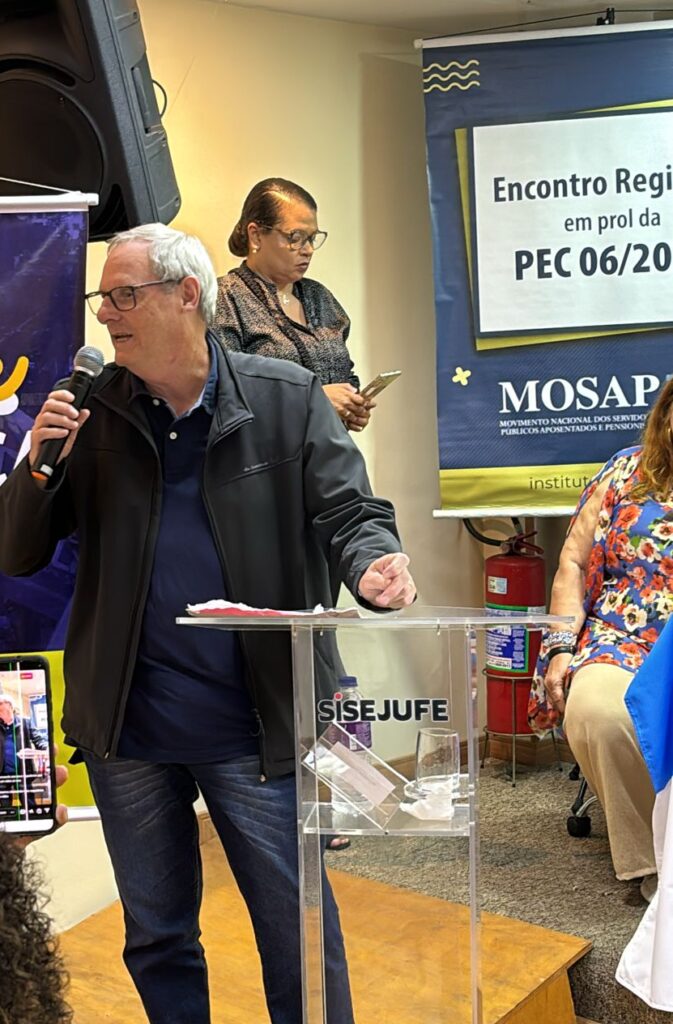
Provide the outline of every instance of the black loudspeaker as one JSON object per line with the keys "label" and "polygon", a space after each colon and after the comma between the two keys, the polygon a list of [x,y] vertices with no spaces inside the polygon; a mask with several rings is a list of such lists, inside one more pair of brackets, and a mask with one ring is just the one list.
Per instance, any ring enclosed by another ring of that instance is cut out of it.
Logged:
{"label": "black loudspeaker", "polygon": [[[0,0],[0,177],[99,194],[99,205],[90,209],[90,240],[99,240],[138,224],[159,221],[168,224],[180,209],[180,196],[150,73],[139,13],[134,0]],[[0,194],[21,195],[34,190],[0,181]]]}

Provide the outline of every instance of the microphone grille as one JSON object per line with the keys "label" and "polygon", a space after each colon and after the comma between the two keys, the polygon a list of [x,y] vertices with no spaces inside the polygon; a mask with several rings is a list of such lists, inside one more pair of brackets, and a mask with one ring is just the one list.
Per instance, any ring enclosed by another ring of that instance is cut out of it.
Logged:
{"label": "microphone grille", "polygon": [[90,373],[93,377],[97,377],[101,372],[105,363],[105,359],[103,353],[98,349],[92,346],[84,346],[77,351],[74,360],[74,365],[75,369],[80,369]]}

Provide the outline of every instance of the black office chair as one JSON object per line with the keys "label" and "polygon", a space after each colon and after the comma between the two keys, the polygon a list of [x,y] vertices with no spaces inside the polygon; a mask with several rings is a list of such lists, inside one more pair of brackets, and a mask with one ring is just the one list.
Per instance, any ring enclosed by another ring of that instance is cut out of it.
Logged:
{"label": "black office chair", "polygon": [[580,780],[580,787],[576,798],[571,808],[571,814],[567,820],[567,829],[570,836],[577,838],[585,838],[591,834],[591,818],[588,813],[588,809],[597,799],[595,795],[589,793],[588,783],[581,775],[579,766],[576,762],[569,774],[569,778],[574,781]]}

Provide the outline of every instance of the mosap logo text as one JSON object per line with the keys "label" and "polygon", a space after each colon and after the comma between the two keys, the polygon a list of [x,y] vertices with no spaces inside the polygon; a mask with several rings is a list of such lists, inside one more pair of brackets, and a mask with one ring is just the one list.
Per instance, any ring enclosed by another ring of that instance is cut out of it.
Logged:
{"label": "mosap logo text", "polygon": [[499,381],[501,396],[500,414],[544,411],[561,412],[573,408],[579,411],[603,409],[646,408],[649,403],[649,396],[658,390],[662,382],[655,374],[634,374],[622,380],[613,374],[607,381],[601,382],[598,377],[581,377],[574,381],[559,377],[544,381],[537,379],[528,380],[523,383],[510,381]]}
{"label": "mosap logo text", "polygon": [[341,695],[337,693],[333,699],[323,699],[317,702],[318,721],[325,723],[369,722],[378,721],[419,721],[428,715],[432,721],[446,722],[450,721],[448,700],[440,698],[410,698],[404,699],[384,698],[379,708],[375,699],[341,699]]}

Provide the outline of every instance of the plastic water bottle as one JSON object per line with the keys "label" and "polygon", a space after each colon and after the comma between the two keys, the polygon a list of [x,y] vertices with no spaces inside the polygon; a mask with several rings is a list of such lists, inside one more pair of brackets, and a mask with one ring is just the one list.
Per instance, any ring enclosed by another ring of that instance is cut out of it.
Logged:
{"label": "plastic water bottle", "polygon": [[[339,817],[357,814],[357,808],[368,809],[371,805],[365,796],[352,787],[344,780],[340,778],[337,769],[337,783],[349,800],[344,799],[338,792],[332,790],[332,808],[335,815]],[[341,727],[348,736],[348,745],[350,750],[356,753],[357,757],[366,760],[367,756],[366,750],[371,748],[372,744],[371,722],[356,720],[341,723]],[[360,702],[361,696],[356,676],[342,676],[339,680],[338,691],[341,695],[342,702],[346,700]],[[339,740],[345,744],[347,739],[341,735]]]}

